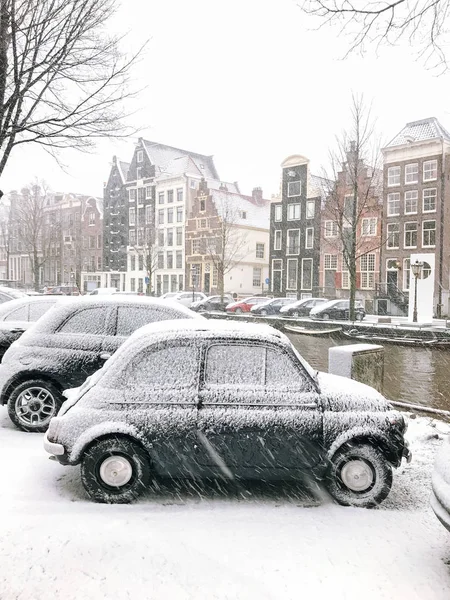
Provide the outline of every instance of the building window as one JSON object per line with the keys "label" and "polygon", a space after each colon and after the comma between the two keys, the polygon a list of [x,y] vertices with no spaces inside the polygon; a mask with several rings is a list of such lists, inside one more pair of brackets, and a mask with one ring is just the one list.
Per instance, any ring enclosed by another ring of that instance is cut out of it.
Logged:
{"label": "building window", "polygon": [[138,293],[143,293],[143,278],[139,278],[138,281]]}
{"label": "building window", "polygon": [[201,241],[203,241],[199,238],[192,240],[192,254],[197,255],[201,253]]}
{"label": "building window", "polygon": [[167,202],[169,203],[173,203],[174,199],[174,194],[173,190],[168,190],[167,193]]}
{"label": "building window", "polygon": [[136,291],[136,280],[135,278],[131,278],[130,281],[131,290],[132,292]]}
{"label": "building window", "polygon": [[182,188],[178,188],[177,191],[177,202],[182,202],[183,200],[183,190]]}
{"label": "building window", "polygon": [[406,191],[404,197],[404,210],[405,214],[416,214],[418,209],[418,191],[416,190]]}
{"label": "building window", "polygon": [[152,197],[152,187],[150,186],[148,186],[145,188],[146,192],[146,197],[147,199],[151,199]]}
{"label": "building window", "polygon": [[183,242],[182,241],[182,228],[178,227],[176,229],[176,244],[177,246],[181,246]]}
{"label": "building window", "polygon": [[282,275],[283,261],[280,259],[274,259],[272,262],[272,292],[281,292],[282,282]]}
{"label": "building window", "polygon": [[259,267],[254,267],[253,270],[253,287],[261,287],[261,277],[262,269]]}
{"label": "building window", "polygon": [[405,291],[409,290],[410,286],[410,260],[411,259],[407,258],[403,260],[403,290]]}
{"label": "building window", "polygon": [[158,255],[158,269],[164,269],[164,254],[163,252],[159,252]]}
{"label": "building window", "polygon": [[387,248],[399,248],[399,223],[387,223]]}
{"label": "building window", "polygon": [[94,249],[95,247],[96,236],[90,235],[89,238],[89,247],[90,249]]}
{"label": "building window", "polygon": [[191,189],[195,189],[197,188],[197,184],[196,180],[191,179],[190,182],[190,187]]}
{"label": "building window", "polygon": [[137,163],[142,163],[143,161],[143,152],[142,150],[138,150],[137,153]]}
{"label": "building window", "polygon": [[292,255],[299,254],[300,250],[300,230],[287,230],[287,254]]}
{"label": "building window", "polygon": [[396,216],[400,214],[400,193],[390,193],[387,197],[387,216]]}
{"label": "building window", "polygon": [[342,286],[341,284],[342,289],[349,289],[350,287],[350,282],[349,271],[347,270],[343,270],[342,273]]}
{"label": "building window", "polygon": [[182,251],[176,251],[176,267],[177,269],[181,269],[182,267]]}
{"label": "building window", "polygon": [[100,271],[102,270],[102,258],[103,257],[99,256],[97,258],[97,270]]}
{"label": "building window", "polygon": [[436,242],[436,220],[430,221],[423,221],[423,232],[422,247],[434,247]]}
{"label": "building window", "polygon": [[163,247],[164,245],[164,230],[158,230],[158,246]]}
{"label": "building window", "polygon": [[164,199],[165,197],[164,192],[159,192],[158,197],[158,203],[160,204],[164,204]]}
{"label": "building window", "polygon": [[169,292],[169,275],[165,274],[163,276],[163,290],[162,288],[163,293],[165,293]]}
{"label": "building window", "polygon": [[286,289],[291,290],[297,290],[298,265],[298,259],[287,259],[287,276]]}
{"label": "building window", "polygon": [[134,229],[129,231],[129,243],[130,245],[134,245],[136,242],[136,232]]}
{"label": "building window", "polygon": [[264,259],[265,251],[265,244],[263,243],[256,243],[256,258],[260,258]]}
{"label": "building window", "polygon": [[207,219],[199,219],[201,220],[197,220],[197,225],[198,229],[206,229],[207,227]]}
{"label": "building window", "polygon": [[312,289],[312,276],[313,260],[305,257],[302,261],[302,286],[301,286],[303,290],[308,290]]}
{"label": "building window", "polygon": [[288,197],[291,197],[300,196],[301,192],[301,181],[291,181],[293,182],[288,182]]}
{"label": "building window", "polygon": [[326,238],[336,237],[338,233],[338,229],[337,222],[329,220],[330,221],[325,221],[325,231],[324,233]]}
{"label": "building window", "polygon": [[167,229],[167,246],[173,246],[173,230],[174,229],[171,228]]}
{"label": "building window", "polygon": [[182,206],[178,206],[176,212],[176,221],[179,223],[183,222],[183,208]]}
{"label": "building window", "polygon": [[128,192],[129,196],[129,201],[135,201],[136,199],[137,192],[135,188],[130,188]]}
{"label": "building window", "polygon": [[324,257],[324,268],[326,269],[333,270],[337,270],[337,255],[335,254],[325,254]]}
{"label": "building window", "polygon": [[191,275],[191,287],[195,287],[194,288],[198,286],[200,282],[201,268],[201,264],[196,263],[198,264],[192,264],[190,273]]}
{"label": "building window", "polygon": [[172,269],[173,267],[173,253],[171,252],[167,252],[166,259],[167,270],[168,269]]}
{"label": "building window", "polygon": [[418,183],[419,176],[418,175],[419,171],[418,167],[418,163],[412,163],[414,164],[409,164],[405,166],[405,184],[411,184]]}
{"label": "building window", "polygon": [[137,167],[136,172],[136,179],[139,180],[142,178],[142,167]]}
{"label": "building window", "polygon": [[131,271],[135,271],[136,269],[136,259],[135,255],[131,255],[130,258],[130,269]]}
{"label": "building window", "polygon": [[282,206],[280,205],[276,205],[275,208],[275,221],[278,222],[282,221]]}
{"label": "building window", "polygon": [[361,289],[374,289],[375,275],[375,253],[369,253],[361,256],[360,260],[361,282]]}
{"label": "building window", "polygon": [[97,249],[101,249],[102,247],[102,236],[100,233],[97,237]]}
{"label": "building window", "polygon": [[429,189],[423,189],[423,212],[432,212],[436,211],[437,190],[438,189],[434,188]]}
{"label": "building window", "polygon": [[425,161],[423,164],[423,181],[425,182],[435,180],[437,179],[437,160],[433,160],[429,161]]}
{"label": "building window", "polygon": [[361,235],[364,236],[374,236],[376,235],[377,225],[377,219],[376,217],[373,217],[369,218],[363,218],[362,220]]}
{"label": "building window", "polygon": [[274,234],[274,250],[281,250],[282,240],[282,231],[280,230],[276,230]]}
{"label": "building window", "polygon": [[152,207],[149,205],[145,207],[145,224],[149,225],[150,224],[152,223]]}
{"label": "building window", "polygon": [[135,208],[130,208],[129,211],[129,226],[134,227],[136,224],[136,222],[135,215],[136,217]]}
{"label": "building window", "polygon": [[305,245],[305,249],[311,249],[313,248],[314,228],[306,228]]}
{"label": "building window", "polygon": [[300,208],[301,204],[289,204],[288,207],[287,219],[290,220],[299,220],[300,218],[301,213]]}
{"label": "building window", "polygon": [[164,224],[164,209],[159,209],[158,212],[158,223],[159,225]]}
{"label": "building window", "polygon": [[167,223],[173,223],[173,208],[168,208],[167,211]]}
{"label": "building window", "polygon": [[200,212],[204,212],[206,209],[206,201],[204,198],[200,200],[199,205],[199,210]]}
{"label": "building window", "polygon": [[138,194],[138,198],[137,198],[139,203],[142,203],[145,199],[145,188],[143,187],[141,187],[137,189]]}
{"label": "building window", "polygon": [[400,185],[401,166],[396,166],[388,168],[388,185],[389,187],[393,186],[397,186]]}
{"label": "building window", "polygon": [[314,218],[315,214],[315,201],[307,201],[306,204],[306,219],[310,219]]}
{"label": "building window", "polygon": [[418,230],[417,222],[411,222],[405,223],[404,236],[404,248],[413,248],[417,247],[417,228]]}
{"label": "building window", "polygon": [[143,255],[139,255],[138,258],[138,268],[141,272],[144,268],[144,259]]}

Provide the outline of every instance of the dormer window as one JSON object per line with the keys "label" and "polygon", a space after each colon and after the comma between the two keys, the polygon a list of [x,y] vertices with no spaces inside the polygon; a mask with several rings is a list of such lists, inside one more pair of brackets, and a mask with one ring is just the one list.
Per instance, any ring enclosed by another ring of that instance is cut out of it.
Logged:
{"label": "dormer window", "polygon": [[294,181],[292,182],[288,182],[288,197],[293,197],[302,195],[301,194],[301,181]]}
{"label": "dormer window", "polygon": [[141,150],[137,151],[137,159],[136,157],[137,163],[142,163],[143,161],[143,152],[144,151]]}
{"label": "dormer window", "polygon": [[243,220],[245,220],[247,217],[247,212],[245,211],[241,211],[240,215]]}

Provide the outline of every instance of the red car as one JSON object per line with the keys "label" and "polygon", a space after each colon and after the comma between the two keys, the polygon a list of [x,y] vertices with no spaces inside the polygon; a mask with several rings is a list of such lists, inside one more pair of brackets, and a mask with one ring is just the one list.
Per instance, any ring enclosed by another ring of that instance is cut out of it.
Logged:
{"label": "red car", "polygon": [[226,312],[233,312],[237,314],[240,314],[244,312],[250,312],[251,307],[257,304],[265,302],[271,299],[269,298],[256,296],[258,297],[249,297],[239,301],[231,303],[226,306]]}

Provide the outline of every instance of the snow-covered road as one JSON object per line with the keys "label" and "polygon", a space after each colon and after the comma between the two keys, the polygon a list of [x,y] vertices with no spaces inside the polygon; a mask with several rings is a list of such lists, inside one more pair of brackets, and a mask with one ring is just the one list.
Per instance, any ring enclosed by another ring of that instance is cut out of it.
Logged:
{"label": "snow-covered road", "polygon": [[428,506],[431,464],[440,439],[428,438],[449,429],[442,424],[432,427],[428,418],[411,421],[409,433],[414,454],[413,462],[396,472],[394,488],[388,500],[378,510],[348,509],[329,503],[319,505],[300,499],[294,487],[267,493],[262,486],[253,486],[249,491],[225,496],[212,487],[204,489],[201,496],[186,486],[169,486],[155,498],[150,496],[135,505],[123,506],[96,505],[86,499],[79,478],[79,468],[65,468],[48,460],[42,448],[42,436],[18,432],[10,424],[4,408],[0,408],[0,449],[2,460],[2,482],[0,486],[0,600],[146,599],[268,599],[275,600],[325,598],[353,600],[448,600],[450,596],[450,536],[435,518]]}

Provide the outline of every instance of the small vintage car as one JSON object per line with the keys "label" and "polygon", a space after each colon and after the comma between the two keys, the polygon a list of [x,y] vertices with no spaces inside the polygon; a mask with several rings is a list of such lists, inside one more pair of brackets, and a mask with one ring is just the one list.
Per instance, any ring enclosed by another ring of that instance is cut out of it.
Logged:
{"label": "small vintage car", "polygon": [[404,417],[392,409],[384,397],[372,388],[348,379],[314,371],[298,353],[285,335],[268,326],[224,321],[179,320],[153,324],[137,330],[106,363],[80,387],[65,392],[67,399],[56,418],[52,419],[44,442],[46,450],[64,465],[81,464],[82,483],[90,497],[99,502],[129,502],[145,491],[154,476],[165,477],[279,480],[302,479],[311,487],[323,480],[330,494],[341,504],[368,507],[375,506],[387,497],[392,483],[392,467],[399,467],[403,457],[411,457],[403,436],[406,428]]}

